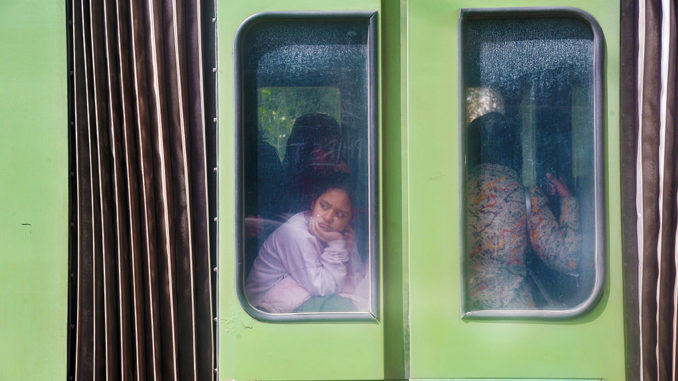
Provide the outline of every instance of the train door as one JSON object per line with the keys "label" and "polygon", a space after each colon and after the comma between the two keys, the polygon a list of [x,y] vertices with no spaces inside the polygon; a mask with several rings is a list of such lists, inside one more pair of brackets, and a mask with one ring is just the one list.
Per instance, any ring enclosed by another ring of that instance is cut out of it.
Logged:
{"label": "train door", "polygon": [[[611,191],[619,181],[619,13],[618,4],[600,1],[571,1],[568,8],[555,8],[555,2],[486,2],[433,0],[406,4],[408,216],[410,378],[417,379],[507,378],[512,379],[624,379],[624,361],[619,194]],[[564,199],[577,198],[577,206]],[[567,229],[580,231],[574,238]],[[552,232],[543,231],[548,223]]]}
{"label": "train door", "polygon": [[219,20],[220,178],[220,216],[237,216],[220,220],[219,299],[219,378],[229,379],[382,379],[384,358],[381,304],[377,163],[378,107],[378,27],[379,1],[332,1],[328,2],[294,1],[275,4],[259,0],[226,4]]}

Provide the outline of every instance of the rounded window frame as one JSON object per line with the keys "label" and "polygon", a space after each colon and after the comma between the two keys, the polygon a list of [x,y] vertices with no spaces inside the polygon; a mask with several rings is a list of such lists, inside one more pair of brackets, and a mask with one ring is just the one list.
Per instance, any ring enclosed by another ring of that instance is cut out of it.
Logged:
{"label": "rounded window frame", "polygon": [[[301,12],[262,12],[252,15],[243,22],[236,32],[234,48],[235,130],[235,201],[235,227],[236,239],[235,270],[236,292],[241,306],[249,315],[258,320],[266,322],[365,321],[375,322],[379,320],[380,292],[380,264],[378,212],[378,151],[377,133],[378,129],[378,13],[374,11],[337,11],[333,12],[315,11]],[[292,21],[321,22],[325,20],[336,21],[364,21],[367,25],[366,63],[367,67],[367,128],[368,172],[367,176],[368,242],[367,266],[371,279],[369,311],[351,312],[308,312],[270,313],[254,308],[249,302],[245,294],[245,271],[244,190],[245,104],[244,87],[245,42],[250,29],[259,23]]]}
{"label": "rounded window frame", "polygon": [[[565,319],[581,316],[593,309],[601,298],[604,290],[606,271],[606,234],[604,184],[604,166],[605,84],[604,47],[605,43],[602,28],[592,15],[580,9],[568,7],[530,7],[526,8],[465,8],[460,10],[458,22],[459,50],[458,62],[459,84],[459,110],[466,110],[464,91],[465,85],[463,74],[464,60],[463,35],[464,20],[526,18],[553,18],[562,17],[580,20],[588,24],[593,36],[593,58],[592,62],[593,84],[593,156],[594,218],[593,222],[595,227],[593,263],[595,278],[590,294],[585,300],[571,308],[560,310],[530,309],[493,309],[468,311],[466,304],[466,266],[465,207],[460,208],[460,239],[461,319],[468,319]],[[460,142],[460,182],[464,190],[466,182],[465,175],[466,171],[465,112],[459,112],[458,119]],[[466,199],[465,191],[460,191],[460,205],[465,205]]]}

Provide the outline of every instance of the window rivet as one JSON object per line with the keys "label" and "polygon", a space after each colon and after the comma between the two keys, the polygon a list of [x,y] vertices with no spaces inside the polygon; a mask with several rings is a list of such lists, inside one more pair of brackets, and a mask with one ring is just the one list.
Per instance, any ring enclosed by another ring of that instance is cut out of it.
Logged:
{"label": "window rivet", "polygon": [[217,69],[215,66],[212,70],[214,71],[212,72],[216,72],[217,70]]}
{"label": "window rivet", "polygon": [[217,266],[216,268],[215,266],[213,269],[214,272],[217,272],[218,270]]}
{"label": "window rivet", "polygon": [[216,22],[216,17],[213,17],[212,20],[212,22]]}
{"label": "window rivet", "polygon": [[216,167],[215,168],[214,166],[213,171],[215,174],[218,170],[218,168]]}
{"label": "window rivet", "polygon": [[216,218],[215,216],[213,219],[214,222],[217,222],[218,220],[217,216]]}
{"label": "window rivet", "polygon": [[214,117],[213,119],[213,123],[214,121],[216,123],[218,119],[216,118],[218,117]]}

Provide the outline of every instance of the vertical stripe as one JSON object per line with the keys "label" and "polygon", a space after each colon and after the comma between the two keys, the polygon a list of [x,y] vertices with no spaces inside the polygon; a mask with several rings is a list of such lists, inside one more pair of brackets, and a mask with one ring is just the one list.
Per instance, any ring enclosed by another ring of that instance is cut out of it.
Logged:
{"label": "vertical stripe", "polygon": [[171,238],[169,215],[169,208],[166,159],[164,154],[166,151],[164,144],[166,135],[161,107],[163,101],[160,92],[160,74],[158,64],[158,48],[156,41],[158,34],[156,30],[156,18],[153,0],[148,0],[148,18],[150,29],[150,39],[151,45],[150,49],[152,60],[151,64],[153,69],[151,74],[153,87],[152,89],[156,105],[155,112],[157,132],[158,136],[156,141],[160,168],[160,179],[162,192],[160,193],[161,201],[163,224],[163,233],[165,237],[165,242],[164,253],[166,256],[167,285],[169,294],[168,302],[169,304],[170,320],[169,324],[171,332],[169,339],[170,343],[170,352],[172,364],[168,364],[172,370],[172,378],[177,381],[177,358],[176,335],[176,324],[174,298],[174,276],[172,266],[173,259],[172,256]]}
{"label": "vertical stripe", "polygon": [[195,302],[194,297],[195,293],[194,284],[194,261],[192,235],[192,224],[191,195],[189,183],[189,175],[187,137],[185,116],[184,114],[185,104],[182,72],[183,73],[182,61],[180,55],[180,36],[178,32],[178,28],[180,20],[176,0],[172,0],[173,23],[172,23],[174,39],[174,58],[176,62],[176,70],[175,70],[177,89],[179,120],[179,124],[181,137],[180,142],[182,155],[183,177],[184,181],[183,185],[186,196],[186,213],[188,234],[187,251],[188,249],[189,278],[189,282],[188,286],[190,295],[189,305],[190,305],[189,313],[190,337],[191,362],[193,379],[197,379],[197,358],[196,351]]}
{"label": "vertical stripe", "polygon": [[667,74],[665,66],[667,57],[666,54],[666,47],[664,44],[667,13],[663,11],[665,7],[666,0],[661,0],[662,4],[660,63],[660,79],[659,102],[659,149],[657,153],[657,163],[659,167],[659,197],[657,200],[657,208],[659,212],[659,226],[657,244],[657,262],[659,270],[657,273],[657,289],[655,295],[657,305],[657,309],[655,315],[655,319],[657,326],[655,352],[658,375],[662,372],[660,347],[661,339],[660,334],[661,314],[661,304],[662,280],[663,271],[661,271],[662,263],[663,229],[664,231],[664,176],[666,141],[666,78]]}
{"label": "vertical stripe", "polygon": [[127,292],[128,282],[126,270],[127,263],[126,258],[129,249],[125,243],[127,236],[123,226],[122,205],[125,201],[123,197],[120,183],[122,182],[120,164],[121,158],[119,154],[119,145],[117,133],[120,125],[119,116],[117,112],[118,100],[117,88],[114,87],[114,72],[112,67],[115,63],[112,40],[113,36],[109,33],[110,23],[108,11],[109,1],[102,4],[103,13],[106,67],[108,86],[108,107],[110,144],[110,152],[112,156],[113,198],[115,209],[114,219],[115,223],[116,255],[116,267],[118,278],[117,286],[118,304],[117,308],[120,333],[118,338],[119,342],[119,364],[110,366],[120,366],[120,378],[127,381],[131,378],[129,366],[130,347],[132,344],[128,333],[129,328],[127,323],[128,309]]}
{"label": "vertical stripe", "polygon": [[107,381],[119,378],[118,371],[116,344],[118,342],[117,325],[113,302],[115,292],[112,286],[115,282],[113,278],[114,273],[110,262],[113,255],[115,243],[110,235],[113,229],[110,219],[112,214],[111,210],[110,189],[109,144],[106,132],[106,127],[110,122],[104,109],[107,103],[106,90],[108,84],[102,68],[106,66],[104,54],[105,48],[102,44],[100,26],[103,2],[92,0],[89,7],[90,25],[90,37],[92,57],[92,71],[94,98],[94,105],[96,140],[96,151],[98,168],[98,195],[100,218],[101,248],[100,255],[102,274],[102,287],[103,297],[101,301],[103,308],[104,346],[105,358],[105,377]]}
{"label": "vertical stripe", "polygon": [[645,35],[645,8],[644,0],[639,0],[638,25],[638,47],[639,47],[637,68],[638,82],[638,99],[637,103],[638,107],[638,141],[636,171],[636,188],[637,192],[636,197],[637,223],[638,249],[638,292],[639,306],[638,317],[639,323],[640,369],[639,380],[644,381],[644,342],[643,338],[644,334],[643,313],[642,314],[643,298],[644,246],[644,237],[643,224],[644,220],[643,207],[643,199],[644,195],[643,180],[642,150],[643,122],[642,114],[643,100],[643,90],[645,47],[644,43]]}
{"label": "vertical stripe", "polygon": [[[94,126],[90,125],[90,138],[96,140],[96,156],[100,159],[98,144],[98,129],[99,115],[97,104],[97,88],[94,37],[94,33],[92,33],[92,4],[90,0],[88,10],[90,30],[90,37],[89,41],[90,45],[92,82],[92,91],[94,95],[93,109],[94,113]],[[96,279],[98,272],[96,263],[98,259],[102,263],[98,266],[103,266],[103,257],[98,257],[99,253],[95,245],[94,256],[94,293],[95,306],[94,310],[95,334],[95,367],[97,363],[96,359],[97,349],[102,345],[97,342],[98,335],[96,327],[103,321],[105,332],[105,324],[106,320],[105,311],[103,317],[97,317],[97,304]],[[99,213],[94,212],[95,220],[98,214],[100,226],[103,222],[103,217],[101,201],[101,182],[99,174],[96,181],[98,188]],[[103,361],[105,368],[108,368],[107,360],[109,344],[104,334],[104,341],[103,346],[105,354]],[[105,248],[105,244],[103,234],[100,235],[101,243],[100,247],[102,255]],[[95,172],[93,168],[96,168],[94,159],[90,159],[91,164],[90,169]],[[93,230],[94,232],[93,236],[97,235],[100,231],[95,226]],[[92,155],[92,151],[94,147],[90,146],[90,155]],[[92,193],[94,196],[97,192],[93,189]],[[103,289],[104,297],[105,300],[105,289]],[[92,126],[94,129],[94,134],[91,130]],[[100,164],[100,160],[97,160],[97,164]],[[95,203],[93,196],[93,203]]]}
{"label": "vertical stripe", "polygon": [[82,14],[82,3],[72,5],[73,51],[74,128],[76,152],[77,198],[77,226],[78,230],[77,247],[77,285],[76,312],[75,380],[93,379],[92,359],[94,354],[92,278],[92,251],[93,243],[92,230],[93,216],[91,188],[91,172],[89,164],[89,139],[88,130],[89,118],[86,57],[84,50],[84,22]]}
{"label": "vertical stripe", "polygon": [[85,62],[84,71],[87,117],[87,151],[89,156],[87,159],[89,163],[89,177],[90,181],[89,185],[91,220],[92,260],[91,264],[92,290],[91,298],[92,308],[92,334],[93,338],[92,355],[92,377],[95,379],[99,377],[102,369],[104,368],[100,354],[102,346],[99,343],[100,329],[100,317],[98,317],[97,296],[99,288],[97,284],[97,258],[99,243],[97,236],[98,231],[96,221],[97,217],[96,208],[95,174],[92,141],[94,137],[92,130],[92,121],[96,119],[96,113],[92,112],[93,106],[91,101],[93,97],[90,90],[90,75],[92,75],[89,70],[92,60],[92,56],[91,45],[88,52],[87,20],[89,16],[89,8],[85,9],[85,0],[81,0],[82,38],[83,36],[83,54]]}
{"label": "vertical stripe", "polygon": [[128,61],[130,57],[124,54],[123,45],[123,38],[127,49],[130,38],[123,18],[129,17],[129,9],[123,8],[126,3],[116,0],[117,32],[120,86],[122,113],[125,167],[127,182],[128,211],[129,219],[128,231],[130,246],[132,303],[133,327],[134,333],[133,340],[134,346],[135,375],[137,381],[144,380],[146,374],[143,345],[145,332],[141,315],[143,299],[143,287],[139,268],[141,264],[138,236],[138,212],[139,208],[137,195],[138,191],[137,180],[137,175],[132,166],[132,160],[136,160],[136,156],[132,157],[132,150],[134,150],[132,124],[134,123],[130,114],[133,110],[131,102],[128,98],[130,91]]}
{"label": "vertical stripe", "polygon": [[[203,149],[199,158],[202,162],[203,174],[199,180],[204,188],[204,196],[207,196],[208,190],[206,143],[206,127],[205,122],[206,118],[204,104],[205,96],[204,89],[202,31],[201,25],[202,15],[201,1],[197,0],[192,3],[196,12],[194,21],[197,25],[197,45],[198,67],[196,71],[198,79],[199,110],[200,120],[199,124],[194,127],[198,129],[198,135],[200,139],[200,145]],[[206,236],[197,238],[204,240],[205,244],[205,251],[204,253],[206,265],[202,272],[207,279],[202,283],[203,287],[207,286],[207,293],[208,317],[210,318],[206,323],[197,322],[206,328],[209,343],[201,343],[203,347],[208,346],[207,351],[209,355],[208,362],[206,366],[205,377],[210,376],[211,380],[219,376],[211,371],[215,368],[214,356],[216,343],[212,342],[214,335],[213,331],[214,327],[210,316],[216,315],[212,304],[211,281],[212,270],[210,260],[211,251],[209,235],[209,202],[205,199],[205,207],[203,215],[198,217],[203,219]]]}
{"label": "vertical stripe", "polygon": [[82,306],[82,295],[84,294],[83,283],[83,270],[82,268],[83,244],[81,237],[84,230],[83,222],[81,217],[84,212],[81,207],[81,199],[83,196],[82,183],[80,179],[82,171],[83,160],[80,155],[81,144],[80,140],[81,132],[79,128],[81,122],[78,110],[80,105],[79,98],[80,73],[79,69],[80,53],[78,47],[78,29],[80,19],[76,14],[77,4],[72,4],[71,9],[71,24],[73,40],[72,46],[73,62],[73,94],[75,149],[76,179],[77,205],[76,203],[77,227],[78,237],[76,245],[77,265],[76,276],[76,287],[77,291],[76,298],[76,321],[74,375],[76,380],[80,380],[81,370],[81,351],[83,345],[81,335],[84,328]]}
{"label": "vertical stripe", "polygon": [[664,191],[666,179],[665,180],[666,157],[666,117],[668,65],[668,32],[669,24],[668,19],[671,15],[667,12],[669,0],[661,0],[661,6],[662,14],[661,19],[660,72],[659,115],[659,149],[657,153],[657,159],[659,170],[659,194],[658,203],[659,223],[657,247],[657,260],[659,269],[657,279],[656,302],[657,307],[656,314],[656,321],[657,325],[656,336],[656,345],[655,349],[658,374],[661,377],[664,371],[664,365],[662,359],[661,347],[662,339],[662,316],[663,312],[661,298],[663,290],[664,275],[663,264],[664,231],[666,224],[664,220]]}
{"label": "vertical stripe", "polygon": [[193,230],[190,222],[193,215],[191,208],[191,192],[189,184],[188,149],[186,141],[186,122],[184,114],[184,110],[185,104],[182,71],[182,61],[179,56],[179,50],[180,38],[178,30],[179,20],[179,14],[177,11],[177,0],[172,0],[172,11],[174,15],[174,23],[172,24],[174,35],[174,58],[176,61],[176,73],[177,93],[179,104],[179,127],[181,130],[181,145],[183,172],[184,170],[184,187],[186,194],[186,215],[189,223],[185,226],[188,230],[189,284],[188,285],[190,292],[190,322],[192,350],[191,354],[194,380],[198,378],[198,370],[196,360],[197,356],[195,350],[196,345],[195,330],[195,292],[193,275],[195,270],[193,268],[194,264],[193,253]]}
{"label": "vertical stripe", "polygon": [[161,380],[160,365],[158,360],[160,351],[159,338],[157,337],[159,316],[156,310],[157,290],[155,286],[155,278],[154,274],[155,268],[155,244],[151,240],[153,230],[151,224],[149,211],[152,210],[152,202],[149,198],[154,193],[149,189],[153,186],[146,181],[151,175],[147,170],[146,166],[150,159],[145,156],[145,148],[149,143],[145,141],[145,135],[143,130],[150,127],[145,117],[145,106],[142,102],[142,98],[145,94],[140,90],[140,84],[143,80],[137,64],[137,57],[143,56],[137,43],[137,39],[141,40],[139,35],[144,32],[136,29],[136,22],[144,16],[136,14],[137,6],[140,1],[129,0],[130,8],[130,14],[131,40],[134,63],[133,67],[134,89],[136,104],[136,119],[139,159],[139,165],[143,206],[142,210],[143,214],[144,242],[146,265],[147,306],[149,313],[150,332],[149,336],[150,340],[149,356],[152,364],[150,371],[153,381]]}
{"label": "vertical stripe", "polygon": [[125,165],[126,185],[126,193],[128,200],[128,208],[127,213],[129,217],[128,231],[130,244],[129,248],[131,277],[133,328],[133,337],[134,353],[129,354],[133,357],[135,380],[141,381],[144,373],[141,357],[143,353],[141,347],[143,340],[141,333],[141,321],[138,313],[140,309],[139,290],[139,283],[137,271],[138,256],[136,240],[135,217],[137,206],[134,202],[135,197],[132,190],[134,179],[130,167],[130,150],[133,149],[128,132],[131,122],[126,98],[128,93],[127,82],[127,68],[122,47],[123,31],[124,26],[122,22],[123,13],[120,0],[115,0],[116,18],[117,44],[118,56],[120,93],[122,113],[123,149]]}
{"label": "vertical stripe", "polygon": [[673,109],[675,105],[675,63],[675,41],[671,41],[675,23],[673,9],[676,5],[670,0],[648,0],[638,3],[640,12],[638,29],[639,43],[639,100],[643,104],[638,107],[639,122],[641,134],[638,138],[638,147],[644,151],[637,153],[643,170],[638,172],[642,204],[639,214],[643,220],[637,220],[639,244],[643,251],[638,253],[640,286],[639,291],[639,303],[641,377],[645,379],[675,379],[675,348],[676,280],[675,225],[676,209],[673,204],[678,169],[674,164],[675,152],[677,148],[675,124]]}

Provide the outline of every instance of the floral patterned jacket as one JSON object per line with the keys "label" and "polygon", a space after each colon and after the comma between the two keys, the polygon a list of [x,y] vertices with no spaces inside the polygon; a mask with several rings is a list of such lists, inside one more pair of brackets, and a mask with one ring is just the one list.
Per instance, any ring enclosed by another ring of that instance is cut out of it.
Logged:
{"label": "floral patterned jacket", "polygon": [[577,201],[574,197],[561,198],[561,213],[559,222],[548,207],[548,199],[538,187],[527,190],[522,186],[518,174],[510,168],[495,164],[481,164],[472,170],[467,180],[466,193],[467,310],[500,309],[527,309],[535,307],[526,283],[525,249],[529,241],[537,254],[548,266],[558,271],[570,274],[577,274],[581,241]]}

